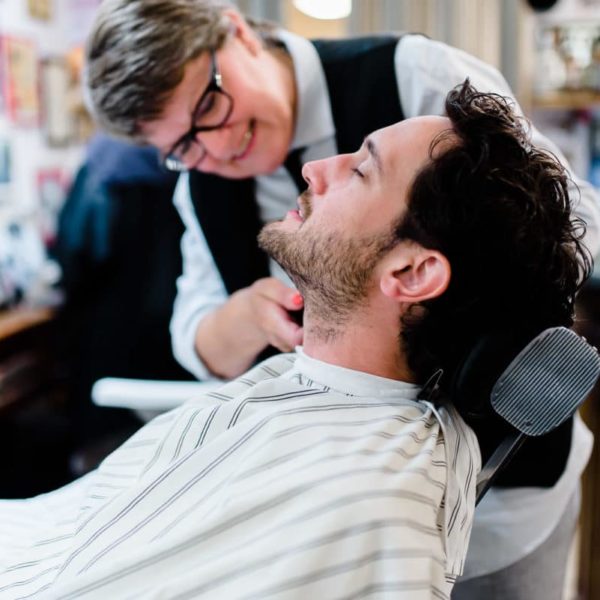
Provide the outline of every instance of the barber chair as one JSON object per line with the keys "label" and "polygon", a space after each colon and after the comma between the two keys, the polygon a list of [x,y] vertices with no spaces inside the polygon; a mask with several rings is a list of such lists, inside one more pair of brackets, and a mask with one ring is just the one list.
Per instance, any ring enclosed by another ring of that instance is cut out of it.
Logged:
{"label": "barber chair", "polygon": [[[571,330],[561,327],[553,327],[532,335],[502,332],[484,337],[470,351],[453,378],[450,394],[444,398],[440,392],[439,381],[443,373],[437,372],[424,387],[419,397],[435,403],[451,402],[476,433],[481,448],[483,468],[477,479],[477,504],[492,483],[501,482],[500,475],[504,471],[506,485],[540,485],[548,487],[557,481],[564,469],[570,448],[571,419],[592,389],[600,375],[600,357],[596,349]],[[222,382],[216,380],[205,382],[165,382],[108,378],[97,381],[92,390],[93,401],[100,406],[118,406],[137,410],[146,419],[180,404],[187,399],[218,387]],[[516,453],[528,443],[529,448],[518,461],[511,462]],[[518,472],[526,471],[527,481],[519,483]],[[509,470],[514,464],[516,475]],[[550,452],[553,460],[545,460]]]}

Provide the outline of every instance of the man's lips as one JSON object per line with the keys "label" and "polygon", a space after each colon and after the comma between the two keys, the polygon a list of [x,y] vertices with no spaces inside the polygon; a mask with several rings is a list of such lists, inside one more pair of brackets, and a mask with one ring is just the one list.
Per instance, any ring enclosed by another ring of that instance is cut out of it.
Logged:
{"label": "man's lips", "polygon": [[289,210],[286,216],[291,219],[302,223],[303,219],[299,211],[297,210]]}

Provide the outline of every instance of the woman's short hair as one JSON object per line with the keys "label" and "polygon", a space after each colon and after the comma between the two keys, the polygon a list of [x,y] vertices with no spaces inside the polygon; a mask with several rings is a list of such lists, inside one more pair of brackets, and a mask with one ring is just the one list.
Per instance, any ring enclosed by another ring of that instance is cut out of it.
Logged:
{"label": "woman's short hair", "polygon": [[[141,140],[140,124],[153,121],[160,116],[170,95],[183,78],[186,65],[204,51],[221,48],[232,26],[222,11],[232,6],[224,0],[104,0],[99,8],[86,48],[86,64],[84,76],[87,103],[95,119],[102,128],[116,136],[132,140]],[[271,30],[270,24],[250,21],[250,25],[261,35]]]}

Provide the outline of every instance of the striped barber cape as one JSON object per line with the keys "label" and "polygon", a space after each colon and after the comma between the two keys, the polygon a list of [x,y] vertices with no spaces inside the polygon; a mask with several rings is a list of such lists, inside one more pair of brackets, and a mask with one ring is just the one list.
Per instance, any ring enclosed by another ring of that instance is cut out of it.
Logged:
{"label": "striped barber cape", "polygon": [[0,598],[116,599],[120,598],[303,599],[380,598],[411,599],[448,598],[455,578],[461,573],[473,519],[476,475],[481,461],[474,434],[451,409],[441,409],[417,400],[418,386],[325,364],[299,353],[275,356],[220,389],[155,418],[106,459],[96,471],[58,491],[22,501],[0,501]]}

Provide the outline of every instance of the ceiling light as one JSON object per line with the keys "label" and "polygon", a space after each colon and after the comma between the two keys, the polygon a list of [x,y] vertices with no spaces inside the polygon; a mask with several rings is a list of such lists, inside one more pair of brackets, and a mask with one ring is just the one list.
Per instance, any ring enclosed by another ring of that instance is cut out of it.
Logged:
{"label": "ceiling light", "polygon": [[326,20],[333,19],[340,19],[348,17],[352,10],[352,0],[294,0],[293,3],[298,10],[313,18]]}

